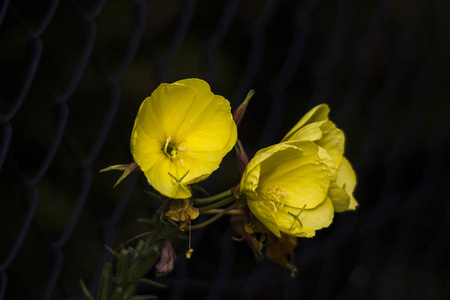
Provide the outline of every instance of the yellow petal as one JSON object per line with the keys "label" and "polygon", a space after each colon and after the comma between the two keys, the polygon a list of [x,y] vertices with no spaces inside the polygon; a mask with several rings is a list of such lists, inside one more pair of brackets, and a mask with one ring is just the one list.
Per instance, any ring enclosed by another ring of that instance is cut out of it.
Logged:
{"label": "yellow petal", "polygon": [[356,185],[356,176],[354,171],[351,165],[347,159],[343,157],[342,161],[337,170],[337,177],[336,184],[340,187],[346,191],[350,198],[350,202],[347,210],[355,210],[358,204],[353,195],[354,190]]}
{"label": "yellow petal", "polygon": [[300,208],[305,205],[309,208],[313,208],[319,204],[325,199],[330,182],[330,174],[328,165],[320,162],[320,158],[318,154],[319,147],[311,142],[298,142],[295,146],[290,144],[285,143],[279,144],[260,150],[250,162],[245,171],[242,178],[240,188],[241,190],[255,190],[262,196],[268,195],[273,190],[279,190],[284,198],[283,200],[285,204],[293,207]]}
{"label": "yellow petal", "polygon": [[280,238],[281,237],[280,230],[279,230],[272,211],[261,201],[258,200],[260,199],[248,199],[248,206],[251,211],[257,219],[261,221],[273,234]]}
{"label": "yellow petal", "polygon": [[345,190],[339,187],[336,183],[332,183],[330,186],[328,193],[328,196],[331,200],[333,204],[334,210],[337,212],[342,212],[348,209],[348,208],[350,204],[350,197]]}
{"label": "yellow petal", "polygon": [[283,142],[294,141],[315,141],[319,140],[323,137],[323,133],[320,125],[327,121],[323,121],[321,122],[315,122],[304,126],[300,128],[295,132],[291,135],[289,139],[283,139],[282,143]]}
{"label": "yellow petal", "polygon": [[215,152],[190,152],[180,154],[178,162],[179,162],[178,167],[183,174],[188,171],[190,171],[185,178],[185,182],[188,184],[192,184],[203,180],[208,177],[214,171],[219,168],[220,163],[223,157],[226,153]]}
{"label": "yellow petal", "polygon": [[334,211],[333,206],[330,199],[326,198],[321,205],[311,210],[306,209],[302,211],[299,217],[302,227],[298,224],[290,229],[290,234],[301,237],[312,237],[315,235],[315,231],[329,226],[332,222],[334,215]]}
{"label": "yellow petal", "polygon": [[[305,149],[304,146],[305,148],[308,144],[309,149],[314,151],[315,154],[317,152],[318,157],[314,157],[313,160],[319,161],[319,162],[327,165],[328,166],[329,176],[331,181],[335,181],[337,172],[336,171],[336,165],[333,159],[330,155],[328,151],[321,147],[315,142],[313,143],[309,143],[306,141],[296,140],[292,140],[294,141],[289,141],[284,143],[287,144],[293,145],[301,149]],[[314,145],[313,149],[310,145]]]}
{"label": "yellow petal", "polygon": [[282,140],[282,142],[289,140],[298,130],[304,126],[315,122],[325,121],[329,120],[328,119],[329,108],[327,104],[320,104],[312,109],[300,119],[300,120],[286,135]]}
{"label": "yellow petal", "polygon": [[334,209],[331,200],[327,197],[323,203],[319,206],[311,210],[305,209],[302,213],[300,218],[304,226],[315,229],[321,229],[329,226],[332,222],[334,214]]}
{"label": "yellow petal", "polygon": [[334,163],[336,166],[340,164],[344,151],[345,138],[344,134],[341,130],[337,128],[333,122],[329,121],[323,121],[311,123],[300,128],[299,127],[297,131],[290,135],[289,139],[282,139],[286,142],[293,141],[313,141],[317,144],[323,148],[328,151],[329,155],[333,158]]}
{"label": "yellow petal", "polygon": [[[186,173],[182,173],[180,169],[176,167],[170,159],[166,157],[157,160],[149,170],[143,171],[148,180],[149,184],[153,186],[158,192],[165,196],[176,199],[188,198],[192,195],[183,178]],[[181,180],[178,183],[176,179]],[[173,177],[170,175],[172,173]]]}
{"label": "yellow petal", "polygon": [[325,200],[318,206],[313,209],[304,209],[298,210],[287,207],[277,214],[276,222],[279,230],[287,234],[300,237],[312,237],[315,235],[315,231],[329,226],[332,222],[334,214],[333,204],[329,198],[325,198]]}
{"label": "yellow petal", "polygon": [[337,128],[333,122],[329,121],[323,122],[320,126],[321,132],[322,130],[323,135],[321,139],[316,141],[317,144],[326,150],[333,159],[336,166],[340,164],[343,156],[344,150],[345,138],[344,134],[341,130]]}

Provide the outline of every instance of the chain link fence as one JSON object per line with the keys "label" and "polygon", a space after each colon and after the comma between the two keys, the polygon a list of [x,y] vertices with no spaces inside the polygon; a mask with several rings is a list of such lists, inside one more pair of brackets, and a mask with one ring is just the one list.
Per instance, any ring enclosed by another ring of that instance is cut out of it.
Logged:
{"label": "chain link fence", "polygon": [[[209,227],[193,232],[191,245],[196,250],[191,260],[183,258],[188,244],[177,245],[179,255],[173,273],[158,280],[170,287],[164,289],[141,286],[139,292],[156,294],[162,299],[450,299],[450,264],[445,258],[450,254],[450,202],[446,193],[449,180],[450,79],[450,4],[439,0],[380,0],[376,1],[320,0],[230,0],[226,1],[54,0],[41,1],[3,0],[0,4],[0,184],[1,188],[0,299],[83,299],[78,282],[82,278],[93,292],[97,289],[103,264],[109,257],[105,244],[113,248],[132,237],[149,229],[136,218],[151,216],[159,204],[144,192],[148,186],[142,174],[133,174],[117,187],[112,189],[119,173],[98,174],[99,170],[110,165],[131,162],[129,138],[139,104],[161,83],[197,76],[209,82],[214,93],[225,96],[235,109],[251,88],[256,93],[239,128],[239,135],[249,155],[280,140],[302,115],[315,105],[325,102],[331,106],[331,119],[347,134],[346,155],[354,165],[358,178],[356,197],[360,204],[358,211],[336,215],[331,227],[320,231],[314,239],[301,239],[294,259],[299,273],[291,279],[290,272],[265,260],[257,262],[246,244],[236,242],[226,217]],[[202,184],[211,194],[231,187],[240,180],[233,155],[229,154],[216,173]]]}

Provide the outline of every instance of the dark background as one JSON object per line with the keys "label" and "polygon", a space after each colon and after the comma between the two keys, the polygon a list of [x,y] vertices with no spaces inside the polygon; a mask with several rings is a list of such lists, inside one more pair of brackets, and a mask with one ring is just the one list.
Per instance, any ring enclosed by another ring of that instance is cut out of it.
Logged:
{"label": "dark background", "polygon": [[[325,102],[331,106],[330,118],[346,133],[346,154],[357,172],[358,184],[355,195],[360,205],[357,211],[337,214],[330,228],[319,231],[314,239],[301,239],[296,253],[297,278],[291,279],[289,271],[266,261],[256,262],[247,245],[230,239],[234,234],[226,217],[206,229],[193,232],[194,257],[188,261],[183,257],[188,243],[179,246],[175,272],[158,280],[169,285],[167,289],[141,287],[140,292],[157,294],[162,299],[450,299],[450,293],[450,236],[449,161],[450,103],[449,99],[450,7],[448,0],[388,0],[218,1],[168,0],[164,1],[98,0],[45,1],[1,0],[0,9],[0,299],[82,299],[78,282],[82,278],[92,290],[96,289],[103,264],[108,257],[104,244],[113,247],[149,229],[136,218],[151,216],[160,203],[143,192],[149,188],[143,175],[135,173],[113,190],[119,173],[98,173],[105,166],[132,162],[128,141],[139,105],[160,83],[195,77],[208,80],[214,93],[225,96],[235,109],[251,88],[256,93],[239,128],[239,136],[250,156],[263,147],[276,143],[313,106]],[[216,173],[201,185],[211,193],[221,192],[239,182],[234,153],[230,153]]]}

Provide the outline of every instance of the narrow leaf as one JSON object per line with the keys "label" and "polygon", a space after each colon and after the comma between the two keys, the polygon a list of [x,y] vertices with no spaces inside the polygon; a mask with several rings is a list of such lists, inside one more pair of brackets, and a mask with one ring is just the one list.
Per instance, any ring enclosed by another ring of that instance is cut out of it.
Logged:
{"label": "narrow leaf", "polygon": [[95,300],[95,299],[90,293],[83,280],[81,278],[80,281],[80,285],[85,296],[90,300]]}
{"label": "narrow leaf", "polygon": [[154,281],[146,278],[142,278],[137,282],[149,284],[154,286],[163,288],[167,288],[167,285],[160,283]]}

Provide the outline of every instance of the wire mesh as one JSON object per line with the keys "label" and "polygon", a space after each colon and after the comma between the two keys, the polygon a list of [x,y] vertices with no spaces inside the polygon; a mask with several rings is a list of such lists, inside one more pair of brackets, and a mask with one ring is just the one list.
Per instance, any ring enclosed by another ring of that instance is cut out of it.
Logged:
{"label": "wire mesh", "polygon": [[[171,82],[184,78],[199,77],[209,82],[213,91],[229,99],[234,109],[252,88],[256,93],[239,128],[239,135],[250,156],[262,147],[276,143],[307,110],[323,101],[331,106],[331,118],[347,135],[346,152],[358,175],[356,195],[361,207],[355,212],[336,215],[332,226],[319,232],[314,239],[301,239],[294,259],[299,273],[292,279],[288,271],[266,260],[256,261],[247,245],[235,241],[227,219],[193,233],[194,257],[188,261],[182,256],[188,245],[180,245],[175,271],[159,281],[170,285],[166,290],[141,286],[139,292],[151,292],[164,299],[449,299],[450,267],[446,258],[450,252],[450,208],[446,188],[448,180],[449,114],[449,5],[443,1],[407,0],[351,1],[347,0],[257,1],[250,0],[206,1],[185,0],[47,1],[3,0],[0,5],[0,163],[2,241],[0,249],[0,299],[83,299],[78,280],[83,278],[92,292],[96,290],[103,265],[109,255],[104,245],[114,248],[131,237],[147,230],[146,225],[136,222],[137,217],[149,217],[159,205],[144,192],[148,187],[142,174],[134,174],[113,190],[117,174],[98,174],[99,170],[110,165],[130,162],[129,137],[139,105],[161,82]],[[216,172],[202,186],[211,193],[222,191],[240,181],[231,153]]]}

